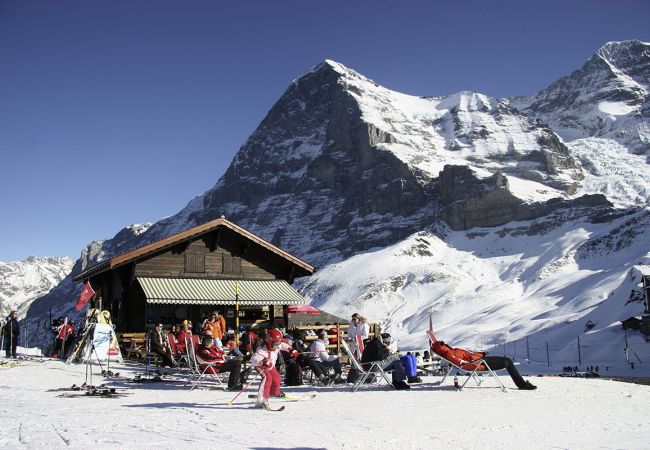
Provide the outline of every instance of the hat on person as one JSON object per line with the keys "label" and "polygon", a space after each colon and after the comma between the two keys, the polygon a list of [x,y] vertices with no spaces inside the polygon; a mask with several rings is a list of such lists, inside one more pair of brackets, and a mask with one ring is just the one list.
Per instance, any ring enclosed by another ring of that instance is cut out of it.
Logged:
{"label": "hat on person", "polygon": [[286,334],[282,337],[286,340],[290,340],[293,341],[294,339],[294,337],[288,334]]}
{"label": "hat on person", "polygon": [[324,329],[320,331],[319,330],[318,336],[326,336],[328,335],[328,331]]}
{"label": "hat on person", "polygon": [[381,335],[381,339],[383,343],[388,344],[391,342],[391,335],[388,333],[382,333]]}

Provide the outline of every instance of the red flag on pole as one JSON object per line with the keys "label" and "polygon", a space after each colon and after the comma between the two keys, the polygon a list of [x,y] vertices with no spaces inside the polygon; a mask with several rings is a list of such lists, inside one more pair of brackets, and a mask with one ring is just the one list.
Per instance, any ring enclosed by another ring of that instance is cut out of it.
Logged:
{"label": "red flag on pole", "polygon": [[92,288],[89,282],[86,282],[78,299],[76,305],[76,310],[78,311],[82,309],[93,296],[94,296],[95,292]]}

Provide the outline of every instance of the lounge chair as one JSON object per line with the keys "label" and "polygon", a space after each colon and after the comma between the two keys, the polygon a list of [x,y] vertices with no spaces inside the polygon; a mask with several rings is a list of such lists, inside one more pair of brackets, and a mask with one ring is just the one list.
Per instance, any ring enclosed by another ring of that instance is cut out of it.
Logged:
{"label": "lounge chair", "polygon": [[359,375],[352,386],[352,391],[356,392],[369,378],[371,376],[379,375],[378,379],[380,383],[383,378],[389,386],[393,387],[392,381],[387,375],[393,371],[386,371],[379,365],[380,361],[371,362],[367,370],[363,366],[359,361],[356,356],[351,350],[345,340],[341,340],[341,344],[343,348],[349,356],[352,367],[353,368],[358,371]]}
{"label": "lounge chair", "polygon": [[497,382],[501,388],[501,390],[505,392],[506,388],[494,371],[492,370],[483,358],[471,361],[455,360],[451,360],[436,352],[435,352],[433,344],[439,341],[434,334],[432,330],[427,330],[427,336],[430,343],[431,351],[443,360],[449,367],[440,383],[443,384],[445,380],[452,370],[456,369],[456,372],[462,375],[467,375],[467,377],[464,381],[458,388],[462,390],[470,379],[474,379],[477,385],[481,385],[483,381],[479,378],[478,374],[486,373],[491,375]]}
{"label": "lounge chair", "polygon": [[[193,341],[191,338],[186,338],[186,347],[191,373],[188,383],[192,383],[192,386],[190,390],[194,390],[201,382],[203,380],[209,378],[215,381],[218,387],[225,390],[225,386],[218,371],[218,367],[217,364],[202,360],[196,353]],[[214,371],[210,370],[211,368],[215,369]],[[204,369],[200,369],[202,365]]]}

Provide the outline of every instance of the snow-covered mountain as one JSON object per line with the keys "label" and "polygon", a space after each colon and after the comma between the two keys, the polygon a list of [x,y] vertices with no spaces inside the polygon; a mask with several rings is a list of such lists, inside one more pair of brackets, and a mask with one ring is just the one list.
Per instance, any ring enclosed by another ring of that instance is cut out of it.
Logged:
{"label": "snow-covered mountain", "polygon": [[4,319],[11,310],[16,310],[20,319],[24,316],[33,300],[43,296],[60,283],[70,273],[75,262],[71,259],[66,257],[35,257],[31,256],[23,261],[0,262],[0,318]]}
{"label": "snow-covered mountain", "polygon": [[650,43],[634,40],[630,41],[607,43],[600,49],[579,69],[555,82],[532,97],[510,99],[510,106],[515,107],[528,116],[539,118],[550,125],[563,139],[570,141],[578,138],[597,137],[606,137],[617,141],[636,153],[649,155],[650,145]]}
{"label": "snow-covered mountain", "polygon": [[[642,304],[636,301],[627,307],[624,299],[639,281],[636,267],[647,265],[650,170],[647,159],[649,44],[633,41],[606,44],[579,70],[530,98],[496,99],[469,91],[438,98],[409,96],[385,88],[337,62],[325,61],[292,82],[237,154],[232,163],[213,188],[191,200],[180,212],[151,225],[128,227],[110,240],[92,243],[72,272],[106,258],[222,215],[318,267],[320,273],[300,285],[309,299],[326,309],[346,315],[355,309],[382,323],[409,343],[421,338],[430,309],[436,312],[436,326],[463,343],[477,333],[504,336],[511,342],[540,333],[555,342],[559,352],[571,342],[579,325],[590,314],[607,310],[611,318],[597,322],[607,334],[623,314],[636,315]],[[65,279],[59,290],[35,303],[31,314],[42,314],[45,304],[59,303],[68,295]]]}

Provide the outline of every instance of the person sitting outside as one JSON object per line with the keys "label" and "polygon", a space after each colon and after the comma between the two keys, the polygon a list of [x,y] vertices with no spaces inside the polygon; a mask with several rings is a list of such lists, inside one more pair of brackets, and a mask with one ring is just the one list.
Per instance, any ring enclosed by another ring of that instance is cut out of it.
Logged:
{"label": "person sitting outside", "polygon": [[166,340],[166,336],[163,335],[163,325],[159,322],[155,327],[150,334],[150,348],[151,352],[156,354],[161,357],[162,361],[162,365],[170,367],[174,367],[174,362],[171,355],[168,343]]}
{"label": "person sitting outside", "polygon": [[256,333],[252,329],[250,326],[248,326],[241,330],[240,341],[239,349],[242,354],[250,357],[254,351],[256,351],[258,343],[258,337]]}
{"label": "person sitting outside", "polygon": [[326,373],[326,369],[318,358],[312,357],[310,350],[310,346],[306,343],[307,332],[303,330],[297,333],[297,337],[293,341],[293,348],[300,353],[299,354],[297,361],[300,367],[304,368],[308,367],[319,381],[325,385],[330,385],[335,379],[336,375],[328,376]]}
{"label": "person sitting outside", "polygon": [[221,349],[227,352],[228,356],[235,357],[242,359],[244,355],[239,349],[236,342],[234,332],[225,334],[222,340],[223,347]]}
{"label": "person sitting outside", "polygon": [[405,381],[407,376],[398,354],[392,353],[389,347],[391,336],[387,333],[382,333],[380,336],[376,336],[366,344],[361,361],[362,364],[368,367],[375,361],[384,371],[392,371],[392,383],[396,390],[407,390],[411,388]]}
{"label": "person sitting outside", "polygon": [[178,338],[179,334],[178,328],[176,325],[172,325],[167,335],[168,340],[173,356],[180,356],[182,352],[179,350],[180,342]]}
{"label": "person sitting outside", "polygon": [[[213,339],[209,336],[204,336],[196,351],[197,361],[199,364],[199,369],[203,372],[213,374],[229,372],[228,387],[229,390],[241,390],[248,376],[249,370],[241,371],[241,360],[236,358],[228,359],[224,352],[215,345]],[[202,362],[208,364],[201,364]]]}
{"label": "person sitting outside", "polygon": [[[506,369],[516,386],[521,390],[535,390],[536,386],[524,379],[519,373],[516,367],[511,359],[503,356],[486,356],[486,352],[473,352],[460,348],[453,348],[442,341],[436,341],[431,346],[431,350],[454,364],[461,367],[465,370],[471,371],[477,368],[477,364],[468,364],[474,361],[483,359],[488,366],[494,371],[504,369]],[[478,370],[487,370],[484,364],[478,364]]]}
{"label": "person sitting outside", "polygon": [[333,368],[335,373],[334,383],[339,383],[343,382],[341,379],[341,371],[340,354],[334,355],[329,354],[326,347],[329,342],[327,330],[321,330],[318,334],[318,339],[311,344],[310,349],[310,356],[315,359],[320,361],[323,366],[329,368]]}
{"label": "person sitting outside", "polygon": [[182,324],[179,328],[176,335],[177,341],[176,347],[180,355],[181,354],[186,354],[187,351],[186,346],[186,337],[190,339],[191,333],[191,324],[188,320],[184,320]]}

